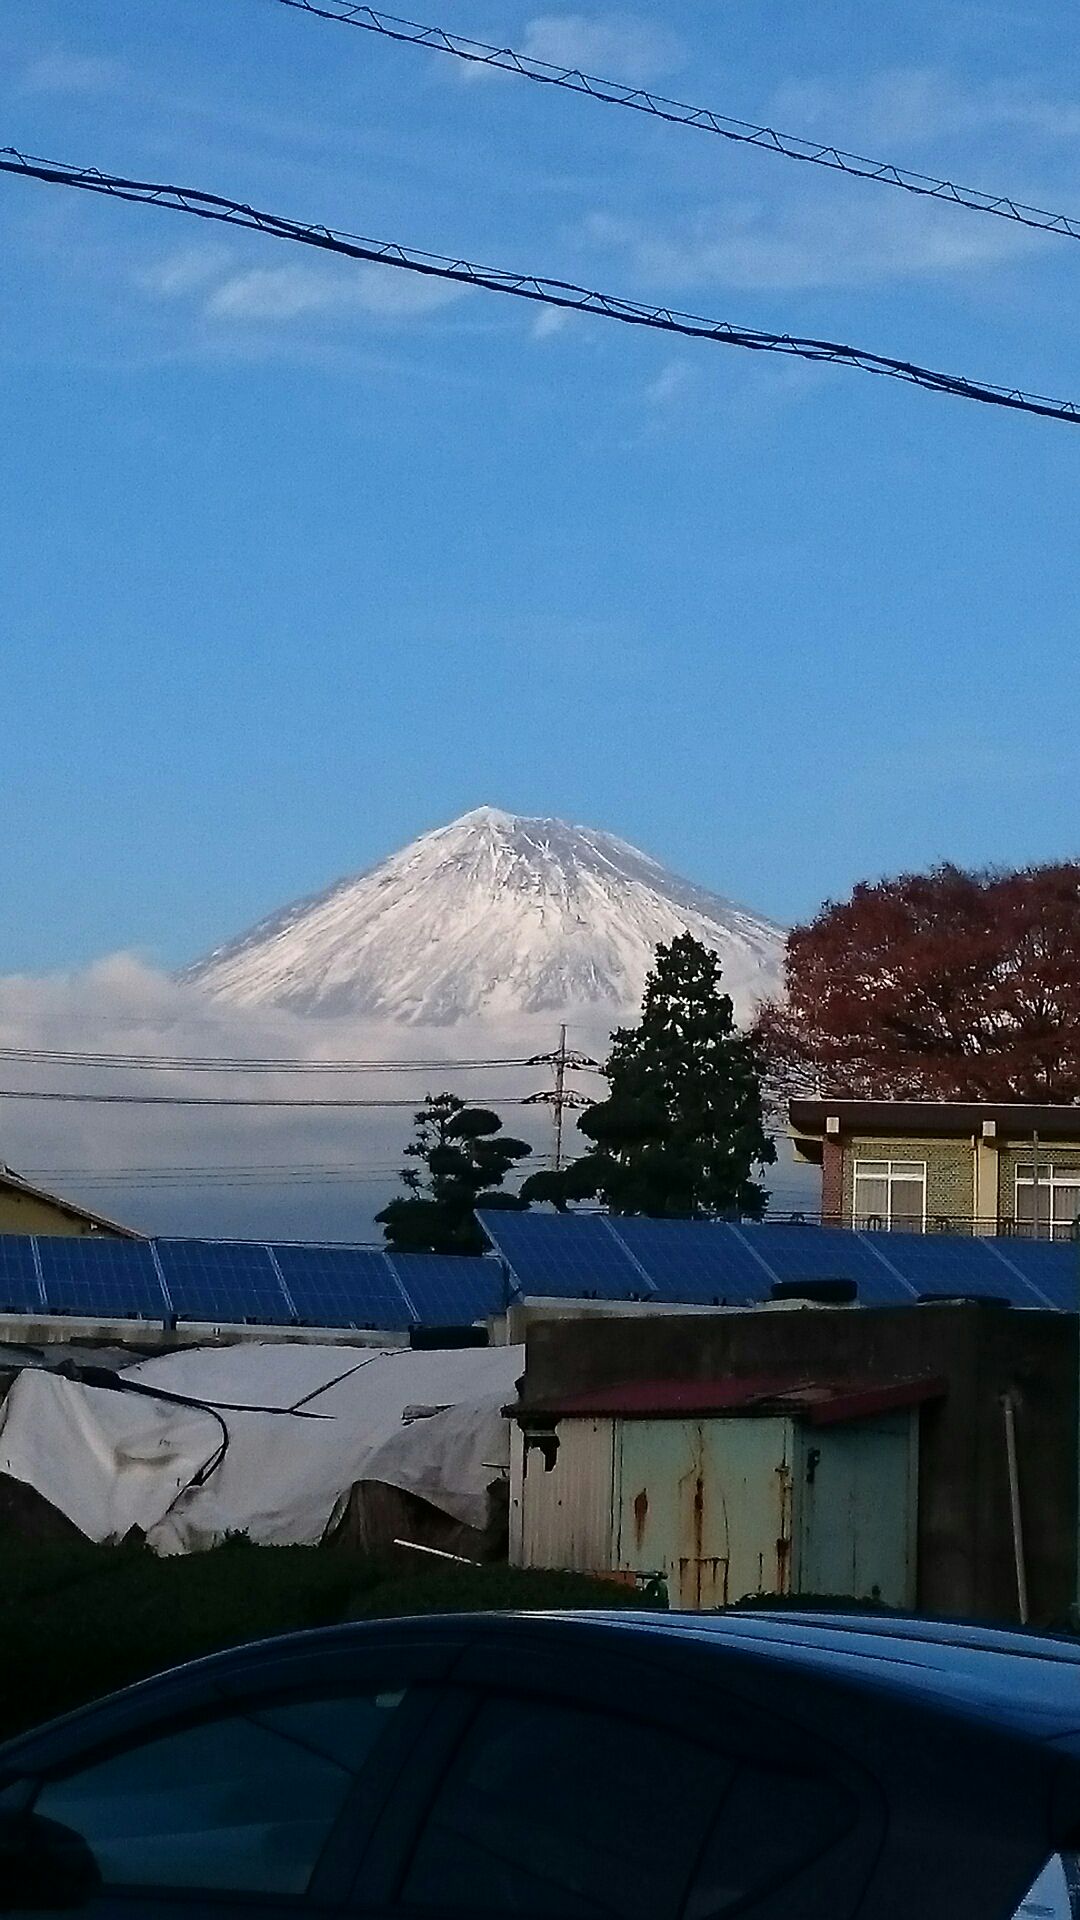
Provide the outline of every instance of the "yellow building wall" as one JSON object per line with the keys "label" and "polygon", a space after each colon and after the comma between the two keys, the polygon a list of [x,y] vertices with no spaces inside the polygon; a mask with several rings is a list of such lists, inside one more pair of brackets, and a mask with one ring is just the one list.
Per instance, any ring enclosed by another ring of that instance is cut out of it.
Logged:
{"label": "yellow building wall", "polygon": [[106,1229],[92,1228],[89,1221],[44,1198],[20,1193],[0,1186],[0,1234],[79,1237],[93,1234],[106,1238],[111,1237]]}
{"label": "yellow building wall", "polygon": [[935,1217],[963,1220],[971,1220],[974,1203],[974,1150],[970,1137],[949,1139],[940,1137],[885,1137],[878,1136],[844,1140],[844,1182],[843,1205],[845,1222],[851,1223],[853,1209],[854,1166],[856,1161],[875,1160],[925,1162],[927,1173],[926,1204],[927,1222],[932,1224]]}

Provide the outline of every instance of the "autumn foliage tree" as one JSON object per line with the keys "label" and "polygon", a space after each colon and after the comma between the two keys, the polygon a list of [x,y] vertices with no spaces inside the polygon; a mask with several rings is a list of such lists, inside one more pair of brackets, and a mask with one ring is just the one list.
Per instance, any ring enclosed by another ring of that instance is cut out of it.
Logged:
{"label": "autumn foliage tree", "polygon": [[858,885],[847,903],[827,903],[813,921],[792,931],[785,956],[786,996],[762,1009],[755,1033],[773,1078],[792,1088],[814,1088],[839,1096],[1069,1103],[1080,1100],[1080,863],[1062,863],[1009,871],[966,871],[945,863],[929,873]]}

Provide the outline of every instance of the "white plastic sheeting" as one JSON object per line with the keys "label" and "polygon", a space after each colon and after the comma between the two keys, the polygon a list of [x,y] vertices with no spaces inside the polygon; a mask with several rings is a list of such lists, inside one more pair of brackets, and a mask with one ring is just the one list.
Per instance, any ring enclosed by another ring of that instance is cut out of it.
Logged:
{"label": "white plastic sheeting", "polygon": [[[375,1480],[406,1490],[467,1525],[482,1527],[487,1519],[487,1487],[509,1460],[508,1424],[499,1409],[511,1400],[525,1361],[521,1346],[425,1352],[248,1343],[168,1355],[127,1368],[123,1377],[208,1402],[219,1408],[230,1438],[224,1457],[202,1487],[191,1484],[222,1447],[222,1424],[207,1412],[65,1380],[35,1369],[18,1376],[0,1413],[0,1470],[33,1487],[93,1541],[118,1540],[135,1527],[163,1555],[212,1547],[233,1531],[265,1544],[316,1544],[336,1521],[354,1484]],[[417,1418],[404,1416],[417,1408],[443,1409]],[[311,1417],[261,1410],[298,1408]]]}

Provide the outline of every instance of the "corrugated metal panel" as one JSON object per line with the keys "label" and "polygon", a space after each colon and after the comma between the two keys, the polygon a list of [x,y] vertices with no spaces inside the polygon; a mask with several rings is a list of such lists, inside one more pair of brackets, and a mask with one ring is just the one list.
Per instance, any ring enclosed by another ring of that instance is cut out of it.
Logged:
{"label": "corrugated metal panel", "polygon": [[515,1436],[511,1475],[511,1560],[515,1564],[599,1573],[613,1568],[613,1422],[608,1419],[569,1419],[557,1423],[558,1448],[549,1470],[539,1445],[526,1448],[519,1429]]}
{"label": "corrugated metal panel", "polygon": [[511,1476],[510,1549],[512,1564],[663,1578],[671,1606],[698,1609],[733,1604],[752,1594],[812,1593],[873,1597],[900,1606],[913,1604],[916,1590],[917,1418],[907,1411],[848,1426],[813,1427],[783,1416],[629,1419],[564,1417],[549,1429],[559,1440],[552,1467],[546,1469],[543,1443],[525,1447],[521,1429],[514,1428]]}
{"label": "corrugated metal panel", "polygon": [[696,1609],[729,1604],[753,1592],[787,1592],[790,1577],[792,1425],[786,1418],[620,1421],[617,1438],[618,1568],[665,1577],[671,1605]]}

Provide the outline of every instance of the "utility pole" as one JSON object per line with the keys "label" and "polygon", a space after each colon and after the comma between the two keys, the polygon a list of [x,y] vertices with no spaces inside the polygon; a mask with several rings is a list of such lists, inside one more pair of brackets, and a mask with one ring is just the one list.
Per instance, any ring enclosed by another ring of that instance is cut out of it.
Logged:
{"label": "utility pole", "polygon": [[555,1149],[554,1158],[554,1171],[561,1172],[563,1163],[563,1150],[564,1112],[582,1109],[592,1104],[587,1097],[572,1087],[567,1087],[566,1076],[568,1070],[587,1071],[599,1071],[598,1063],[583,1054],[567,1048],[567,1028],[565,1023],[560,1026],[560,1038],[558,1048],[553,1052],[532,1057],[528,1062],[529,1066],[550,1065],[554,1070],[554,1087],[526,1097],[525,1104],[544,1104],[553,1108]]}

